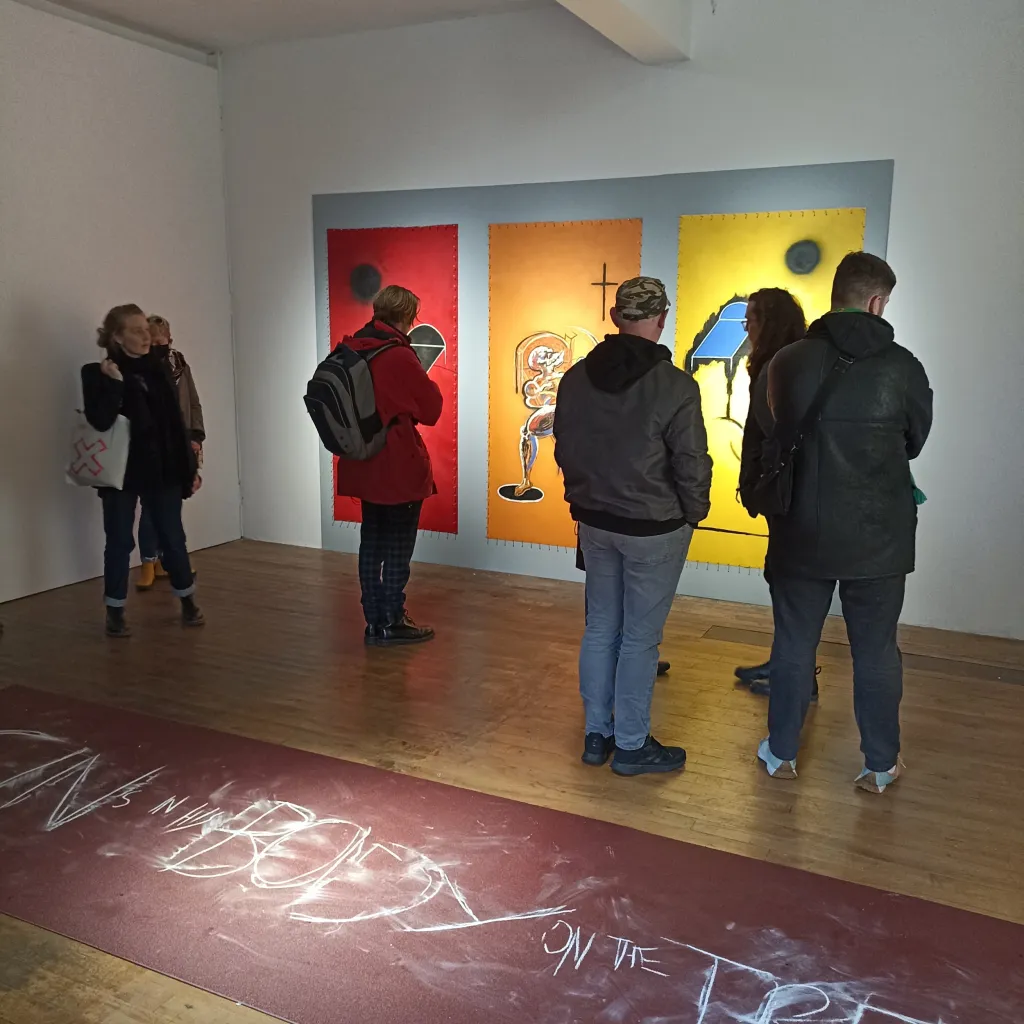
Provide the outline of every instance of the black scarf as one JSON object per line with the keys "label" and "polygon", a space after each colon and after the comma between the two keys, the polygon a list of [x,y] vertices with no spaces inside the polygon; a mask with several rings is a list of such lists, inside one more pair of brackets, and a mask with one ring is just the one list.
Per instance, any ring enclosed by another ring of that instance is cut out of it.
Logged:
{"label": "black scarf", "polygon": [[189,454],[183,419],[168,359],[154,350],[143,356],[132,358],[119,349],[112,357],[125,379],[126,395],[126,412],[132,424],[132,442],[129,461],[136,462],[138,475],[152,486],[184,483],[191,480],[192,471],[189,465]]}

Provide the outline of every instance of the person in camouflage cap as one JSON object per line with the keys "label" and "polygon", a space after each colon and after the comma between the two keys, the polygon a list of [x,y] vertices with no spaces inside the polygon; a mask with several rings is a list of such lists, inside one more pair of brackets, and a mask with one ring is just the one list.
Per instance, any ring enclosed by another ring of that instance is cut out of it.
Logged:
{"label": "person in camouflage cap", "polygon": [[626,281],[619,286],[616,293],[615,308],[620,318],[630,322],[638,322],[659,316],[669,308],[670,304],[664,283],[657,278],[641,276]]}
{"label": "person in camouflage cap", "polygon": [[681,770],[687,757],[683,747],[664,746],[651,735],[651,699],[658,668],[659,646],[695,527],[709,515],[712,468],[698,387],[692,377],[673,364],[671,351],[660,342],[670,304],[662,281],[640,276],[620,285],[609,316],[617,329],[565,373],[560,383],[554,421],[555,459],[562,472],[566,499],[579,529],[579,564],[586,572],[587,623],[579,658],[580,689],[586,720],[582,762],[597,767],[611,760],[612,771],[625,776]]}

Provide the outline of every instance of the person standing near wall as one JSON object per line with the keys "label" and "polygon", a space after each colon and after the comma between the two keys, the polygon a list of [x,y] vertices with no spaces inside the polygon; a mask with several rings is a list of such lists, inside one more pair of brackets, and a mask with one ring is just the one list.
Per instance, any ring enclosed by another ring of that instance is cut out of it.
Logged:
{"label": "person standing near wall", "polygon": [[98,344],[106,353],[102,362],[86,364],[81,371],[85,417],[93,428],[102,431],[110,429],[120,414],[130,423],[130,440],[123,489],[100,488],[106,541],[104,560],[104,577],[107,635],[120,639],[131,635],[123,613],[127,598],[136,509],[140,501],[151,518],[175,594],[181,601],[183,625],[192,627],[204,625],[204,616],[194,600],[195,586],[189,562],[181,514],[183,501],[201,487],[194,450],[190,446],[174,383],[166,362],[151,351],[151,334],[145,315],[136,304],[112,308],[98,331]]}
{"label": "person standing near wall", "polygon": [[650,708],[664,626],[674,598],[694,529],[710,512],[711,463],[698,386],[688,374],[673,365],[670,350],[658,343],[664,330],[669,302],[663,282],[642,276],[620,284],[610,316],[621,333],[610,335],[562,378],[554,424],[555,458],[564,476],[566,501],[577,524],[586,571],[587,621],[579,659],[580,687],[586,718],[583,763],[599,767],[612,757],[612,769],[621,776],[673,771],[684,767],[686,755],[681,747],[663,747],[650,733]]}
{"label": "person standing near wall", "polygon": [[810,700],[816,648],[838,582],[853,658],[854,705],[866,765],[854,781],[861,788],[879,794],[899,778],[902,769],[899,714],[903,678],[897,631],[908,576],[915,568],[916,505],[910,463],[922,450],[932,425],[932,392],[923,365],[908,351],[895,343],[893,327],[881,318],[897,279],[886,261],[860,251],[844,257],[835,274],[830,312],[811,326],[806,338],[779,351],[769,366],[768,397],[779,437],[794,433],[827,378],[844,362],[845,370],[802,443],[794,463],[792,500],[787,514],[771,518],[768,558],[773,584],[774,630],[767,737],[757,753],[772,777],[794,779],[801,731]]}
{"label": "person standing near wall", "polygon": [[[750,400],[743,433],[739,485],[739,493],[745,507],[750,509],[750,492],[761,475],[761,458],[764,442],[773,434],[774,422],[768,403],[768,367],[775,355],[784,348],[805,337],[807,326],[802,307],[789,291],[779,288],[765,288],[752,293],[747,301],[745,328],[751,347],[748,362],[750,385]],[[769,691],[770,661],[761,665],[736,669],[735,676],[757,695],[767,696]],[[766,565],[765,578],[771,591],[771,574]],[[813,686],[812,701],[817,699],[818,689],[816,679]]]}
{"label": "person standing near wall", "polygon": [[[166,360],[175,385],[188,437],[200,472],[203,465],[203,447],[206,437],[202,407],[191,369],[180,350],[173,347],[169,321],[159,315],[149,315],[148,320],[151,337],[151,350],[156,358]],[[166,576],[166,571],[160,561],[161,554],[151,516],[143,506],[140,517],[138,535],[140,554],[142,561],[137,589],[143,592],[151,589],[157,577]]]}
{"label": "person standing near wall", "polygon": [[338,494],[361,500],[362,518],[359,554],[359,573],[366,626],[365,642],[373,647],[421,643],[433,639],[434,629],[416,625],[407,613],[405,590],[409,580],[423,502],[436,491],[429,454],[417,428],[437,424],[444,404],[441,392],[423,368],[408,336],[419,312],[419,298],[407,289],[389,284],[374,298],[373,319],[353,336],[345,337],[341,343],[374,358],[369,362],[377,410],[388,431],[385,448],[368,461],[338,460]]}

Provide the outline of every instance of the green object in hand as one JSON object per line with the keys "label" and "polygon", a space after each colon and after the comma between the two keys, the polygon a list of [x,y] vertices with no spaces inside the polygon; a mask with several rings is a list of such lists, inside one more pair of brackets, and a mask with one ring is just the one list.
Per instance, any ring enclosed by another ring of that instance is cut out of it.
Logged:
{"label": "green object in hand", "polygon": [[915,503],[916,506],[921,506],[928,500],[926,495],[917,486],[912,475],[912,490]]}

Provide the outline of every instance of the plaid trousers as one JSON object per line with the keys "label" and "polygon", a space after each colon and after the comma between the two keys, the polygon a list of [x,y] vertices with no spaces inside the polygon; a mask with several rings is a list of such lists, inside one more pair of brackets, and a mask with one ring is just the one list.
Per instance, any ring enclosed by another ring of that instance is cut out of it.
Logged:
{"label": "plaid trousers", "polygon": [[411,574],[411,562],[416,542],[422,503],[417,502],[399,505],[380,505],[362,501],[362,522],[359,553],[359,573],[362,595],[362,604],[367,625],[382,626],[400,622],[405,612],[405,590]]}

